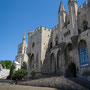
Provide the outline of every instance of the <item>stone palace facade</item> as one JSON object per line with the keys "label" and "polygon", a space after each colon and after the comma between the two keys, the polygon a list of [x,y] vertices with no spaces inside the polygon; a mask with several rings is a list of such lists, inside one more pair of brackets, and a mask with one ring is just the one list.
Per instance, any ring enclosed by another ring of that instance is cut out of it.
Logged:
{"label": "stone palace facade", "polygon": [[[82,6],[78,7],[77,2],[77,0],[69,0],[68,3],[69,13],[66,12],[62,1],[61,2],[58,12],[58,23],[54,28],[50,29],[43,27],[38,28],[34,31],[29,31],[28,34],[28,43],[26,53],[28,57],[27,60],[27,67],[28,77],[32,71],[43,74],[54,74],[70,76],[76,76],[84,78],[88,80],[90,80],[90,0],[88,0],[88,3],[85,2]],[[17,58],[16,56],[16,62],[17,60],[18,56]]]}

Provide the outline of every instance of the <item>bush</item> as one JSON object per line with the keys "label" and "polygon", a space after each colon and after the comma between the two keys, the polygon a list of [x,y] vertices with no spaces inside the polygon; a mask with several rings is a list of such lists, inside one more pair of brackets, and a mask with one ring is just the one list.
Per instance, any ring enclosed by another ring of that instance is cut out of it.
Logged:
{"label": "bush", "polygon": [[26,70],[22,69],[19,70],[14,72],[12,76],[12,79],[15,80],[20,80],[25,79],[25,75],[27,74]]}

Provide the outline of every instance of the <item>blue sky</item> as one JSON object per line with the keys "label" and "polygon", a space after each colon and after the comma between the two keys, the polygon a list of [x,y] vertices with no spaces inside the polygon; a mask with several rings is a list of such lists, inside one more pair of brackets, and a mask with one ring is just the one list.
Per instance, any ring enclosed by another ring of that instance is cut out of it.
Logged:
{"label": "blue sky", "polygon": [[[28,37],[28,30],[33,30],[37,28],[39,26],[43,26],[47,27],[52,28],[56,25],[57,25],[58,21],[58,9],[60,4],[60,0],[0,0],[0,60],[15,60],[15,57],[17,53],[17,48],[18,44],[22,42],[22,38],[24,34],[25,31],[27,35],[27,39]],[[68,11],[68,10],[67,3],[68,5],[68,0],[62,0],[64,4],[66,11]],[[84,2],[88,0],[77,0],[78,2],[78,6],[82,5],[83,1]]]}

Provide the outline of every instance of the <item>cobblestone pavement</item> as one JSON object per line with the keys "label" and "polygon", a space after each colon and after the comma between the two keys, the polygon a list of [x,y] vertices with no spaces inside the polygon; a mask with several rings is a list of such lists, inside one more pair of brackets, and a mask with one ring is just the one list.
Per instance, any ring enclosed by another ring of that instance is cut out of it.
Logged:
{"label": "cobblestone pavement", "polygon": [[45,87],[58,88],[61,90],[90,90],[86,88],[68,79],[62,76],[60,77],[54,77],[48,78],[44,78],[33,80],[29,81],[31,80],[28,81],[18,82],[18,84],[32,86],[41,86]]}
{"label": "cobblestone pavement", "polygon": [[0,90],[58,90],[54,88],[39,87],[35,87],[29,86],[15,85],[4,84],[0,84]]}

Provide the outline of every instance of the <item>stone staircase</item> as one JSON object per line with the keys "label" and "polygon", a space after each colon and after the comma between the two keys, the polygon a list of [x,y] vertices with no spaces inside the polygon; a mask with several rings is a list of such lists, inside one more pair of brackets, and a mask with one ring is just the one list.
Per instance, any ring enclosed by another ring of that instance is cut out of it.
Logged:
{"label": "stone staircase", "polygon": [[10,70],[8,69],[2,69],[0,72],[0,79],[6,79],[9,74]]}

